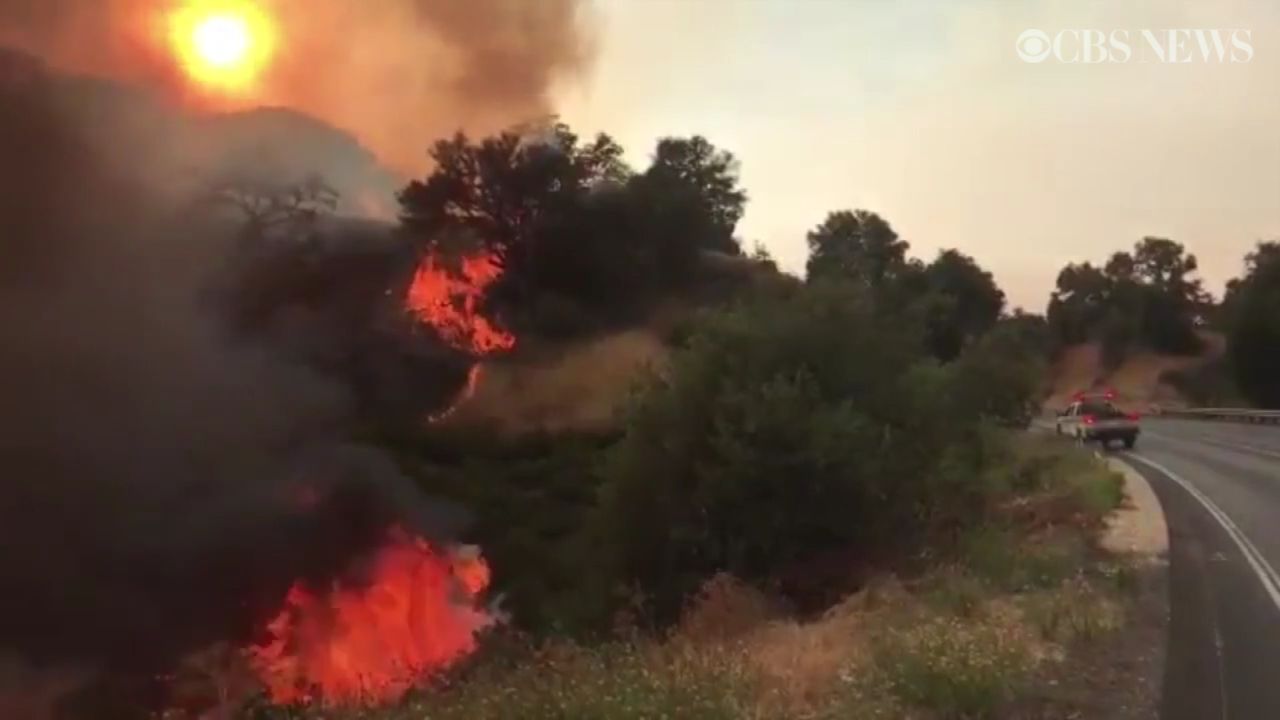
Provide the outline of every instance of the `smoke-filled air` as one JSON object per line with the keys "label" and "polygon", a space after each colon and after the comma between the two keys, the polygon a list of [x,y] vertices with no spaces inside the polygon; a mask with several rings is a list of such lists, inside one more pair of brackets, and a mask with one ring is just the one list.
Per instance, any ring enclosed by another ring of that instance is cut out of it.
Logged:
{"label": "smoke-filled air", "polygon": [[[75,691],[116,683],[142,708],[171,692],[167,679],[191,654],[222,646],[259,677],[270,698],[283,702],[392,697],[473,650],[476,633],[492,620],[481,599],[489,574],[483,558],[459,542],[471,514],[458,504],[423,493],[387,450],[356,432],[371,417],[405,413],[418,425],[446,412],[474,384],[480,355],[513,343],[472,306],[453,313],[448,288],[470,286],[388,244],[376,220],[339,232],[325,226],[330,208],[370,217],[387,216],[398,174],[428,167],[431,140],[461,130],[480,132],[545,116],[551,82],[581,68],[588,44],[574,2],[314,2],[230,0],[34,2],[4,0],[0,5],[0,325],[5,403],[0,419],[0,453],[7,467],[0,516],[6,558],[0,571],[0,662],[37,679],[0,677],[0,708],[8,718],[76,705]],[[247,246],[245,221],[264,234],[305,232],[338,243],[326,262],[365,282],[346,283],[348,296],[299,299],[301,279],[285,288],[262,267],[297,260]],[[56,703],[29,689],[49,680]],[[286,199],[291,182],[307,186]]]}
{"label": "smoke-filled air", "polygon": [[0,42],[35,54],[61,67],[147,85],[192,107],[226,109],[275,106],[299,110],[356,135],[385,162],[402,173],[421,171],[428,165],[423,139],[447,135],[461,127],[486,132],[548,115],[553,84],[571,78],[586,67],[592,53],[588,19],[577,0],[446,2],[425,0],[147,0],[5,0],[0,3]]}
{"label": "smoke-filled air", "polygon": [[[1234,3],[1125,3],[1124,21],[1219,24],[1163,33],[1091,30],[1064,4],[1027,0],[1044,13],[1017,15],[1004,3],[827,3],[770,0],[0,0],[0,720],[526,720],[682,718],[1151,718],[1172,707],[1192,717],[1279,717],[1280,622],[1273,611],[1280,441],[1280,158],[1270,37],[1259,30],[1274,13]],[[1130,130],[1115,130],[1089,99],[1122,94]],[[1176,113],[1152,99],[1170,87],[1184,94]],[[1015,306],[1031,296],[1048,298],[1040,313]],[[1162,163],[1132,176],[1144,156]]]}

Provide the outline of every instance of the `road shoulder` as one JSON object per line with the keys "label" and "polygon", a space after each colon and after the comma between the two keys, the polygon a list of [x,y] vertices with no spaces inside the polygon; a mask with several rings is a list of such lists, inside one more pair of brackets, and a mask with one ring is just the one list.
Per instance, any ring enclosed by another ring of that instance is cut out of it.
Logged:
{"label": "road shoulder", "polygon": [[1108,457],[1104,458],[1109,468],[1123,476],[1125,500],[1121,507],[1109,518],[1100,543],[1103,548],[1115,553],[1130,556],[1141,565],[1168,566],[1169,532],[1164,512],[1159,500],[1149,482],[1129,464],[1115,457]]}
{"label": "road shoulder", "polygon": [[1280,717],[1280,684],[1274,683],[1274,668],[1280,666],[1280,630],[1275,622],[1275,607],[1237,544],[1207,506],[1181,483],[1195,481],[1168,476],[1159,466],[1144,462],[1142,455],[1134,452],[1132,469],[1148,481],[1164,511],[1169,537],[1169,629],[1161,716],[1166,720],[1209,720],[1229,718]]}

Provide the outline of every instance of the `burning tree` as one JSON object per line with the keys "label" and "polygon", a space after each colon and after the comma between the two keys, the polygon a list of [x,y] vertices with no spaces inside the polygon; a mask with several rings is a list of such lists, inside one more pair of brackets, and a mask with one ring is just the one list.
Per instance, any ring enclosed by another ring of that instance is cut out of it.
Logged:
{"label": "burning tree", "polygon": [[733,156],[699,137],[663,139],[651,167],[637,174],[622,161],[622,148],[606,134],[584,143],[566,126],[558,123],[542,128],[511,131],[474,142],[462,134],[439,142],[433,147],[434,171],[423,180],[411,182],[399,196],[403,229],[429,256],[440,252],[456,241],[465,241],[502,271],[488,295],[513,325],[544,329],[540,309],[571,306],[604,325],[634,318],[657,292],[686,280],[702,251],[739,252],[733,232],[745,204]]}
{"label": "burning tree", "polygon": [[485,290],[500,277],[502,270],[493,254],[481,253],[459,259],[455,270],[449,262],[435,255],[427,256],[417,269],[406,297],[406,308],[422,322],[433,328],[447,344],[456,349],[478,357],[515,347],[515,337],[504,331],[481,313]]}

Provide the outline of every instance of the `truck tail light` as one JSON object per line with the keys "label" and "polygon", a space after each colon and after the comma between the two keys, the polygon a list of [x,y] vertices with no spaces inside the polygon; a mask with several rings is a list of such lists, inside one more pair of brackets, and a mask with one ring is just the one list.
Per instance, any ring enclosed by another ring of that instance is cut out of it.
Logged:
{"label": "truck tail light", "polygon": [[1126,416],[1129,421],[1137,422],[1141,420],[1141,415],[1137,413],[1131,413]]}
{"label": "truck tail light", "polygon": [[1091,425],[1095,424],[1096,420],[1093,415],[1084,415],[1083,418],[1083,423],[1086,425]]}

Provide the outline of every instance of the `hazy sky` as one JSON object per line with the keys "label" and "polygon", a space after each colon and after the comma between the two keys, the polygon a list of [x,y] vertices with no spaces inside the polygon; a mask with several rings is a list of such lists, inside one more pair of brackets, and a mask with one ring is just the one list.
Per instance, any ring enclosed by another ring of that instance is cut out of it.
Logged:
{"label": "hazy sky", "polygon": [[[763,243],[788,270],[803,272],[806,231],[833,209],[867,208],[885,215],[921,258],[930,259],[941,247],[959,247],[993,271],[1015,305],[1041,312],[1058,270],[1069,261],[1097,260],[1150,234],[1182,241],[1197,255],[1211,291],[1238,272],[1244,253],[1259,239],[1280,239],[1280,2],[1214,0],[1101,2],[1030,0],[882,2],[869,0],[595,0],[600,55],[591,75],[562,87],[558,105],[566,121],[582,132],[609,131],[628,148],[632,162],[643,166],[658,136],[699,133],[738,155],[751,201],[739,235]],[[1053,34],[1065,29],[1127,30],[1137,51],[1143,29],[1248,29],[1254,57],[1245,63],[1137,61],[1094,64],[1024,63],[1014,49],[1020,33],[1031,27]]]}

